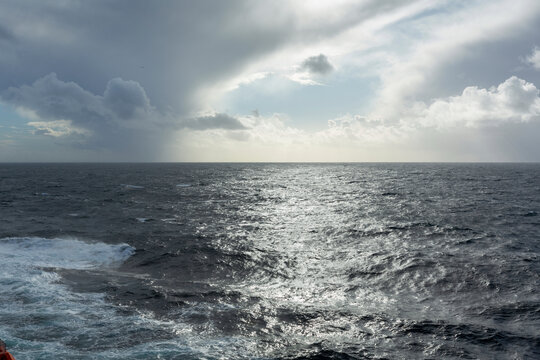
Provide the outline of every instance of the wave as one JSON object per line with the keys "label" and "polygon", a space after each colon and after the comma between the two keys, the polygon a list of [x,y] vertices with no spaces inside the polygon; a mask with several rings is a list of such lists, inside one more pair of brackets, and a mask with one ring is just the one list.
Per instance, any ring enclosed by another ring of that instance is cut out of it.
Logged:
{"label": "wave", "polygon": [[[107,280],[105,285],[117,289],[123,276],[129,278],[138,276],[120,271],[119,267],[136,252],[129,244],[110,244],[67,238],[11,237],[0,239],[0,255],[3,260],[0,273],[0,337],[8,343],[10,350],[18,359],[93,359],[97,358],[118,359],[194,359],[245,358],[245,353],[256,353],[256,343],[252,338],[236,335],[224,336],[212,319],[205,320],[197,327],[193,319],[205,319],[215,308],[223,305],[211,305],[205,301],[223,297],[219,289],[200,293],[176,293],[166,299],[172,307],[172,318],[158,318],[153,312],[111,302],[111,296],[98,287],[97,293],[92,289],[79,292],[67,285],[69,276],[79,273],[78,280],[92,282],[97,273]],[[193,296],[202,301],[201,305],[182,310],[183,301],[193,300]],[[151,287],[146,295],[162,297],[161,292],[154,292]],[[236,297],[240,296],[234,292],[225,295]],[[223,310],[230,310],[225,306]]]}
{"label": "wave", "polygon": [[99,242],[88,242],[67,238],[12,237],[0,239],[0,254],[3,263],[0,269],[0,325],[0,337],[8,341],[13,352],[19,358],[53,358],[50,354],[74,354],[70,344],[86,341],[96,341],[92,333],[97,330],[100,322],[103,331],[115,332],[114,319],[118,317],[114,311],[104,298],[104,294],[94,293],[79,294],[71,291],[68,287],[62,284],[61,277],[54,271],[66,269],[86,271],[112,271],[134,253],[135,249],[127,244],[107,244]]}
{"label": "wave", "polygon": [[50,239],[37,237],[15,237],[0,239],[0,256],[2,256],[4,264],[1,274],[10,273],[10,269],[14,269],[32,271],[39,267],[69,269],[87,269],[118,266],[134,253],[135,249],[127,244],[107,244],[98,242],[92,243],[82,241],[77,239],[59,238]]}
{"label": "wave", "polygon": [[144,186],[128,184],[121,184],[121,186],[122,186],[126,189],[133,190],[137,190],[144,189]]}

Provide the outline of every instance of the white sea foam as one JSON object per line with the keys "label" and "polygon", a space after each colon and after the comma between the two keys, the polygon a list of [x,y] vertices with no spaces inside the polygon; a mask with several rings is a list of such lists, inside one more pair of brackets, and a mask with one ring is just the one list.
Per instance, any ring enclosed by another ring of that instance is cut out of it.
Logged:
{"label": "white sea foam", "polygon": [[[0,270],[0,337],[6,340],[12,353],[19,359],[75,359],[88,360],[97,358],[116,359],[208,358],[216,359],[227,353],[227,358],[234,358],[238,349],[245,349],[253,345],[253,341],[247,338],[223,337],[213,339],[194,333],[189,325],[176,320],[162,321],[155,319],[153,315],[138,311],[128,315],[120,311],[120,307],[107,302],[103,293],[77,293],[62,283],[62,278],[54,270],[88,271],[118,274],[114,269],[134,253],[134,248],[126,244],[115,245],[98,242],[88,242],[66,238],[49,239],[36,237],[0,238],[0,255],[2,259]],[[173,338],[145,342],[122,348],[119,344],[126,341],[126,337],[139,339],[137,334],[159,333],[165,331],[173,334]]]}
{"label": "white sea foam", "polygon": [[115,245],[102,243],[93,243],[85,242],[75,239],[50,239],[35,237],[24,237],[20,238],[5,238],[0,240],[0,255],[7,266],[3,266],[0,274],[9,273],[9,267],[49,267],[67,269],[87,269],[116,266],[120,264],[128,258],[134,253],[134,249],[126,244],[119,244]]}
{"label": "white sea foam", "polygon": [[103,294],[93,293],[77,294],[61,283],[61,277],[51,270],[58,269],[87,270],[103,270],[112,269],[119,265],[134,253],[134,249],[126,244],[113,245],[97,242],[91,243],[73,239],[49,239],[36,237],[0,238],[0,255],[2,259],[0,272],[0,337],[8,341],[17,358],[48,358],[50,353],[69,354],[71,350],[62,343],[84,336],[94,327],[93,323],[95,318],[112,319],[117,316],[111,306],[105,302]]}
{"label": "white sea foam", "polygon": [[124,188],[132,190],[135,190],[144,189],[144,186],[135,185],[127,184],[121,184]]}
{"label": "white sea foam", "polygon": [[182,183],[181,184],[177,184],[176,187],[190,187],[191,185],[192,184]]}

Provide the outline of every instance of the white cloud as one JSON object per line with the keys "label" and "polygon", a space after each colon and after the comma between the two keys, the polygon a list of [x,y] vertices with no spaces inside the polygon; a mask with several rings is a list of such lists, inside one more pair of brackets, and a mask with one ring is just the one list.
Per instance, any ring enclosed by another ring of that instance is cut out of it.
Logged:
{"label": "white cloud", "polygon": [[533,84],[513,76],[497,86],[487,89],[482,89],[475,86],[467,87],[460,96],[456,96],[445,99],[437,99],[430,106],[421,105],[417,107],[425,108],[408,121],[418,122],[425,126],[432,126],[438,128],[443,128],[455,126],[477,127],[488,126],[495,126],[507,123],[518,123],[527,122],[540,117],[540,102],[539,91]]}
{"label": "white cloud", "polygon": [[[411,22],[407,29],[416,33],[415,37],[404,37],[389,30],[390,35],[405,42],[406,52],[399,54],[389,53],[387,66],[379,68],[382,85],[378,94],[377,104],[371,116],[397,121],[407,113],[411,103],[416,100],[419,94],[428,92],[436,86],[433,81],[451,65],[477,53],[477,47],[490,42],[513,38],[525,29],[527,24],[536,18],[540,12],[540,2],[529,0],[514,1],[510,0],[500,0],[488,3],[479,1],[450,13],[443,13],[444,16],[435,16],[419,22]],[[495,62],[494,58],[485,60]]]}
{"label": "white cloud", "polygon": [[303,85],[310,86],[323,85],[322,83],[312,79],[311,74],[307,72],[295,72],[288,76],[285,77],[290,80]]}
{"label": "white cloud", "polygon": [[235,77],[227,81],[225,85],[223,85],[224,91],[230,91],[234,90],[243,85],[247,85],[272,75],[272,72],[258,72],[249,74],[239,77]]}
{"label": "white cloud", "polygon": [[533,49],[531,54],[524,59],[527,64],[538,70],[540,70],[540,48],[539,48],[535,46]]}
{"label": "white cloud", "polygon": [[[460,95],[437,99],[429,103],[417,102],[411,105],[406,117],[397,122],[362,116],[347,115],[328,121],[328,127],[319,131],[307,131],[292,125],[287,118],[278,114],[268,117],[254,116],[236,117],[246,128],[235,132],[224,129],[213,129],[202,132],[189,132],[182,134],[182,153],[198,160],[230,161],[234,159],[245,161],[439,161],[443,158],[450,161],[460,161],[515,160],[521,158],[531,158],[530,149],[538,148],[536,137],[540,135],[540,93],[534,84],[513,76],[497,86],[486,89],[473,86],[465,88]],[[507,133],[512,133],[512,138],[506,138]],[[506,147],[501,148],[501,143],[505,143]]]}
{"label": "white cloud", "polygon": [[91,134],[91,132],[85,129],[79,128],[73,126],[71,121],[65,120],[57,120],[53,121],[39,121],[29,122],[26,124],[35,128],[34,134],[45,135],[55,137],[61,137],[75,134],[80,135],[87,136]]}

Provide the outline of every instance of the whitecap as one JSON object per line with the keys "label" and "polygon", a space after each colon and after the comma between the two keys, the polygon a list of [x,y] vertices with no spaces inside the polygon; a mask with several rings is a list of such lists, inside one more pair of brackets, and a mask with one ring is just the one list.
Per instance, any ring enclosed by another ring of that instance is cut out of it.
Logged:
{"label": "whitecap", "polygon": [[[88,360],[97,358],[118,359],[203,358],[237,358],[238,349],[247,349],[255,344],[251,339],[231,337],[210,338],[194,333],[191,327],[179,320],[158,320],[153,315],[138,311],[125,313],[119,310],[120,306],[109,303],[103,293],[75,292],[63,283],[61,276],[52,270],[103,272],[113,277],[121,274],[114,269],[132,255],[135,249],[127,244],[107,244],[100,242],[87,242],[76,239],[62,238],[18,237],[0,239],[0,254],[2,261],[0,274],[0,337],[7,341],[13,354],[19,359],[81,359]],[[138,334],[165,332],[177,335],[173,338],[156,338],[126,347],[128,342],[125,338],[137,339]]]}
{"label": "whitecap", "polygon": [[[114,309],[105,300],[105,295],[100,293],[75,293],[62,283],[62,278],[53,270],[84,271],[113,271],[134,253],[135,249],[127,244],[108,244],[100,242],[88,242],[68,238],[12,237],[0,239],[0,256],[2,260],[0,272],[0,335],[6,341],[16,343],[11,348],[13,353],[19,358],[53,358],[53,354],[57,354],[60,358],[70,358],[77,357],[77,352],[64,343],[70,339],[90,333],[98,334],[104,323],[112,332],[124,325]],[[45,333],[47,341],[41,341]],[[104,319],[96,323],[95,319]]]}
{"label": "whitecap", "polygon": [[67,269],[89,269],[115,266],[120,264],[128,258],[134,253],[134,248],[126,244],[107,244],[99,242],[91,243],[75,239],[63,238],[57,238],[51,239],[36,237],[16,237],[0,239],[0,255],[3,259],[4,264],[2,274],[7,271],[9,267],[49,267]]}
{"label": "whitecap", "polygon": [[144,189],[144,186],[137,185],[125,184],[121,184],[125,189],[136,190]]}

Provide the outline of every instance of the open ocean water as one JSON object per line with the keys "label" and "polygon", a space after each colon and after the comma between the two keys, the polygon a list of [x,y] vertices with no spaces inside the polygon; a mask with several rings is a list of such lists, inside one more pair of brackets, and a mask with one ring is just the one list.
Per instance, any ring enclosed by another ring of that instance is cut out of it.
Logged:
{"label": "open ocean water", "polygon": [[540,359],[540,164],[0,164],[0,336],[18,360],[35,359],[498,359]]}

